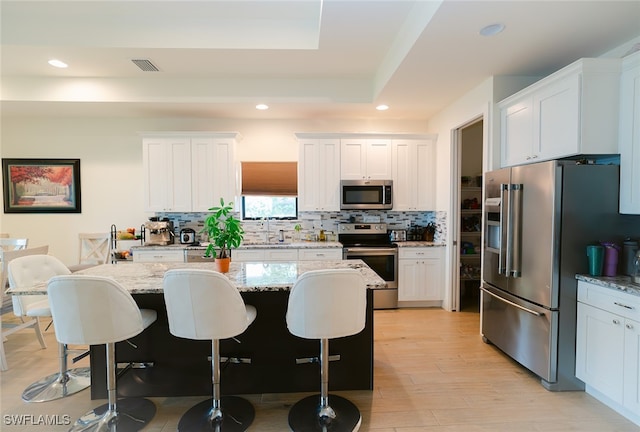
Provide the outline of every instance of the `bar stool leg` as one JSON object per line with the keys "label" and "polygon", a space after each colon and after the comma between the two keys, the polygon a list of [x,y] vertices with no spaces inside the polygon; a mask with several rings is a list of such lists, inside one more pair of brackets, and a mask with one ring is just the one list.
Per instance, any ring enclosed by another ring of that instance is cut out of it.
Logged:
{"label": "bar stool leg", "polygon": [[288,420],[291,430],[295,432],[357,432],[361,424],[361,416],[358,408],[349,400],[337,395],[331,395],[331,406],[329,402],[328,384],[329,378],[329,339],[320,339],[320,348],[321,388],[321,394],[307,397],[294,404],[290,410]]}
{"label": "bar stool leg", "polygon": [[68,358],[67,345],[58,342],[59,371],[36,382],[27,387],[22,394],[23,401],[28,402],[45,402],[65,397],[76,393],[90,386],[90,368],[86,367],[72,369],[68,369]]}
{"label": "bar stool leg", "polygon": [[108,403],[100,406],[80,417],[69,432],[89,431],[94,432],[135,432],[145,427],[155,414],[156,408],[152,402],[146,399],[138,398],[127,398],[117,401],[116,374],[115,343],[107,343],[106,348],[107,382]]}
{"label": "bar stool leg", "polygon": [[245,432],[255,418],[255,411],[251,403],[246,399],[235,396],[221,396],[220,381],[220,357],[219,340],[212,340],[212,392],[213,398],[204,401],[190,408],[181,418],[178,425],[178,432],[197,432],[204,431],[227,432]]}

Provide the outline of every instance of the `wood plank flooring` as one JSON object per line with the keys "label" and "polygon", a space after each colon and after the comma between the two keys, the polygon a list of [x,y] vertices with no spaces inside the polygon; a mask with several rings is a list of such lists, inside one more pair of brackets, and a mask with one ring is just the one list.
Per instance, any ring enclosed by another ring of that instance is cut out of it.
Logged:
{"label": "wood plank flooring", "polygon": [[[640,431],[638,427],[583,392],[549,392],[542,387],[537,379],[494,347],[483,343],[479,334],[479,315],[476,311],[451,313],[438,309],[375,310],[375,389],[371,391],[338,392],[358,405],[363,415],[361,431],[392,432],[520,431],[525,432],[588,431]],[[46,334],[48,349],[41,350],[32,331],[23,331],[10,336],[5,345],[10,370],[0,373],[1,431],[6,432],[65,431],[69,426],[29,425],[20,426],[9,424],[12,415],[31,415],[37,421],[39,415],[65,415],[74,420],[88,410],[105,402],[101,400],[92,401],[88,390],[64,399],[38,404],[25,404],[19,399],[23,389],[32,382],[57,370],[56,343],[52,328]],[[256,407],[256,419],[250,431],[288,431],[287,414],[291,404],[308,394],[263,394],[246,396]],[[157,415],[144,430],[152,432],[175,431],[180,416],[190,407],[204,398],[198,397],[183,398],[151,398],[157,405]],[[88,365],[84,359],[79,365]]]}

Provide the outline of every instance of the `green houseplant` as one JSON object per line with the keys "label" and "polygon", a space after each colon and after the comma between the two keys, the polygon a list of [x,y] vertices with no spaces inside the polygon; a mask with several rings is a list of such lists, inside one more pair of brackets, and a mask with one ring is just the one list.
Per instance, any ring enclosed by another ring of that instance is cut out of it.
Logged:
{"label": "green houseplant", "polygon": [[[232,213],[233,207],[233,203],[225,203],[223,198],[220,198],[220,205],[209,209],[212,213],[204,219],[204,226],[201,232],[207,233],[210,243],[205,252],[205,257],[215,257],[217,262],[226,260],[227,272],[230,258],[230,249],[239,247],[244,237],[244,231],[241,225],[241,221],[235,218]],[[219,254],[215,256],[215,249],[219,248]]]}

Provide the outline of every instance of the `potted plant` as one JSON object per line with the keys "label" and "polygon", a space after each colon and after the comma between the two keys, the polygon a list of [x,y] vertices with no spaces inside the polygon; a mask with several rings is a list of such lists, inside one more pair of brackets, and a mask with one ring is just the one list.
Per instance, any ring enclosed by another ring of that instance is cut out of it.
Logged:
{"label": "potted plant", "polygon": [[[239,247],[244,237],[244,231],[241,225],[241,221],[235,218],[232,213],[233,207],[233,203],[224,204],[224,198],[220,198],[220,206],[210,208],[211,213],[204,221],[204,226],[201,232],[207,233],[210,242],[205,252],[205,257],[210,257],[214,256],[216,264],[217,270],[224,273],[228,271],[230,259],[230,249]],[[217,256],[215,256],[215,249],[218,248],[219,252]]]}

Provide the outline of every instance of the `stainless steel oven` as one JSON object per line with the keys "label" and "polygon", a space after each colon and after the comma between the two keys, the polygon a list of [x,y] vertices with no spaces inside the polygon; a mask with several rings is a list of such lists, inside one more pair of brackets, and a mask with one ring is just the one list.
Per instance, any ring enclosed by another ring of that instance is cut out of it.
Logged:
{"label": "stainless steel oven", "polygon": [[339,224],[338,229],[338,239],[343,245],[343,259],[359,259],[363,261],[383,279],[387,282],[387,288],[374,290],[374,309],[388,309],[397,308],[398,288],[398,271],[397,246],[389,241],[386,224],[377,223],[373,224]]}

